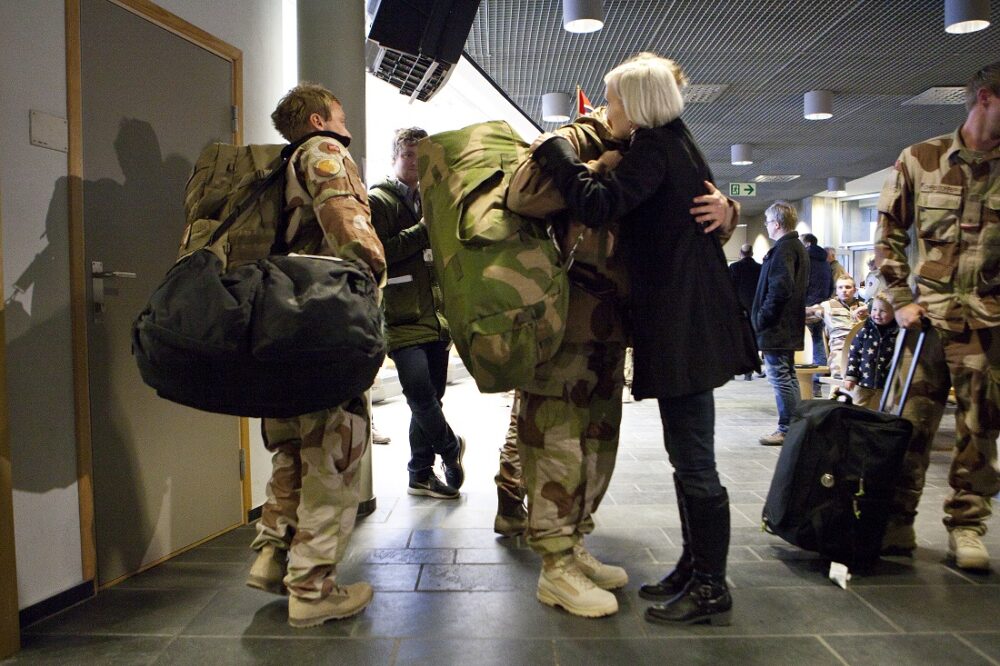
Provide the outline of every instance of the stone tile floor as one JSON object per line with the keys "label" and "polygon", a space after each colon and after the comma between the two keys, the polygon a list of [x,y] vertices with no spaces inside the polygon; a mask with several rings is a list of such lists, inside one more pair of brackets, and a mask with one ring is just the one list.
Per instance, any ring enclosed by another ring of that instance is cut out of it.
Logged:
{"label": "stone tile floor", "polygon": [[[919,548],[914,559],[888,558],[870,575],[854,578],[846,591],[828,583],[823,562],[759,530],[759,517],[779,450],[758,445],[756,438],[773,430],[776,418],[772,393],[764,380],[734,381],[716,392],[718,466],[731,495],[733,527],[729,575],[736,607],[731,627],[664,627],[643,622],[645,603],[634,594],[639,583],[665,574],[680,552],[680,531],[669,466],[663,449],[655,403],[625,403],[621,446],[615,475],[587,545],[600,557],[626,566],[632,582],[618,594],[621,610],[615,617],[584,620],[541,605],[533,596],[540,561],[520,539],[500,539],[490,531],[496,504],[493,477],[509,414],[509,396],[479,394],[469,378],[449,387],[445,410],[454,429],[468,438],[467,479],[460,501],[442,501],[405,495],[408,409],[400,396],[375,407],[376,423],[394,441],[374,449],[376,512],[359,522],[340,575],[343,581],[368,580],[377,588],[374,600],[362,615],[309,630],[294,630],[286,624],[286,600],[244,587],[253,527],[239,528],[23,631],[23,649],[14,661],[29,663],[188,664],[413,664],[742,664],[1000,664],[1000,574],[970,575],[945,563],[946,535],[940,521],[940,503],[947,490],[948,452],[934,452],[918,523]],[[1000,556],[1000,531],[985,537],[995,556]],[[944,439],[952,435],[953,419],[946,415]]]}

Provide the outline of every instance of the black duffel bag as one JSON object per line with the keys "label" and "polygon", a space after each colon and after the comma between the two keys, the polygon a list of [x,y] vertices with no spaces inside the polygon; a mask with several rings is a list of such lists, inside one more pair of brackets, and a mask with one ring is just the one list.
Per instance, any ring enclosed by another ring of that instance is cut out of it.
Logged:
{"label": "black duffel bag", "polygon": [[201,249],[181,260],[171,269],[133,326],[133,351],[143,380],[163,398],[206,411],[252,417],[286,417],[336,406],[370,388],[385,356],[381,313],[376,300],[377,288],[368,270],[353,262],[335,258],[303,255],[274,256],[222,273],[222,261],[209,249]]}
{"label": "black duffel bag", "polygon": [[281,165],[216,229],[207,246],[180,259],[171,269],[133,325],[132,348],[143,380],[163,398],[205,411],[251,417],[288,417],[337,406],[370,388],[385,357],[382,314],[377,300],[378,288],[368,268],[361,263],[333,257],[278,254],[225,271],[221,239],[245,207],[271,185],[280,183],[283,166],[297,143],[285,150]]}

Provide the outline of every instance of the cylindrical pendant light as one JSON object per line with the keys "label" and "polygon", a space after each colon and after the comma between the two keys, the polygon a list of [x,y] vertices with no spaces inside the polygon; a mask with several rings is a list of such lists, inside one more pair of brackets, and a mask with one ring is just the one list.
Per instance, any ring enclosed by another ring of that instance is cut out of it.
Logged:
{"label": "cylindrical pendant light", "polygon": [[577,33],[586,33],[601,30],[604,24],[602,4],[601,0],[563,0],[563,24],[566,31]]}
{"label": "cylindrical pendant light", "polygon": [[752,151],[752,146],[748,144],[733,144],[731,147],[731,165],[748,165],[753,164]]}
{"label": "cylindrical pendant light", "polygon": [[829,193],[838,196],[846,194],[846,180],[842,177],[829,177],[827,180],[827,189]]}
{"label": "cylindrical pendant light", "polygon": [[990,0],[945,0],[945,31],[952,34],[961,34],[974,32],[987,28],[990,24]]}
{"label": "cylindrical pendant light", "polygon": [[827,90],[815,90],[805,93],[804,100],[804,118],[811,120],[822,120],[832,118],[832,92]]}
{"label": "cylindrical pendant light", "polygon": [[570,106],[570,95],[566,93],[557,92],[543,94],[542,99],[542,117],[543,121],[552,122],[565,122],[569,121],[570,117],[568,113]]}

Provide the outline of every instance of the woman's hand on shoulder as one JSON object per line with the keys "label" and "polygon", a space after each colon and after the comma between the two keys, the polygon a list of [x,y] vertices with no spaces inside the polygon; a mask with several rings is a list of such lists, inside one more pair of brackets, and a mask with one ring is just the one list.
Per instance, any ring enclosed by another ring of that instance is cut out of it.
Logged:
{"label": "woman's hand on shoulder", "polygon": [[704,181],[708,194],[695,197],[693,201],[695,206],[689,210],[698,223],[703,225],[703,233],[710,233],[720,228],[724,231],[731,231],[731,227],[734,220],[734,209],[729,199],[722,194],[710,181]]}

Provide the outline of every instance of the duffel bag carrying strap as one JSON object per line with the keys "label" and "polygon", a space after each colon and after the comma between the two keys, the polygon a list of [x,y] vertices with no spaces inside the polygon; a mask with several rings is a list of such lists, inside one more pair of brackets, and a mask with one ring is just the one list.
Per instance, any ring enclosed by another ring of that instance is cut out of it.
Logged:
{"label": "duffel bag carrying strap", "polygon": [[[282,179],[289,159],[300,146],[315,136],[326,136],[343,141],[343,137],[335,133],[326,131],[318,131],[309,134],[285,146],[280,153],[280,162],[256,188],[234,207],[227,217],[214,232],[205,247],[214,247],[235,223],[247,208],[254,203],[273,185],[278,181]],[[275,246],[281,248],[285,247],[284,233],[287,226],[284,215],[275,237]]]}

